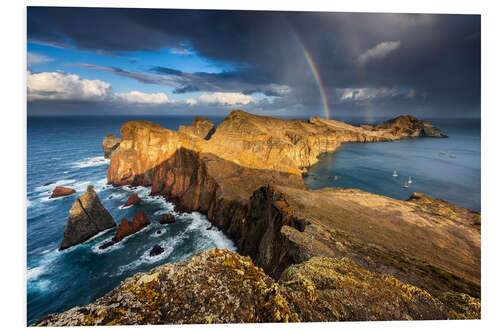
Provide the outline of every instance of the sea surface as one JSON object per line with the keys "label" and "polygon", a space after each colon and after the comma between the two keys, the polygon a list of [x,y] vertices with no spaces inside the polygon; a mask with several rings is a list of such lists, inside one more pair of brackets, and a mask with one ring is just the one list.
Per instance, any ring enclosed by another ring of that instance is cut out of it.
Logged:
{"label": "sea surface", "polygon": [[[481,212],[481,154],[480,119],[429,119],[429,121],[447,134],[450,138],[436,138],[426,137],[408,138],[391,142],[365,143],[345,143],[336,152],[324,154],[320,157],[320,161],[309,169],[309,175],[304,179],[308,188],[313,189],[328,187],[336,187],[355,188],[402,200],[408,199],[415,191],[446,200],[454,204]],[[351,124],[358,125],[359,121],[350,120]],[[396,170],[397,177],[392,176]],[[407,184],[410,177],[412,182]],[[408,188],[402,187],[408,184]]]}
{"label": "sea surface", "polygon": [[[214,226],[211,230],[206,230],[211,224],[202,213],[176,214],[177,222],[171,225],[160,225],[158,221],[162,213],[173,213],[174,206],[160,197],[149,197],[150,188],[140,187],[134,189],[127,187],[116,188],[106,184],[106,172],[110,160],[104,159],[101,145],[103,137],[110,133],[119,136],[122,123],[136,118],[128,117],[70,117],[66,118],[46,117],[29,117],[27,133],[27,324],[35,322],[46,314],[63,311],[78,305],[84,305],[102,296],[128,277],[140,271],[148,271],[159,264],[187,259],[197,252],[214,247],[236,250],[234,243]],[[148,227],[105,250],[98,250],[99,245],[113,237],[115,228],[103,233],[84,244],[59,252],[58,249],[62,240],[68,213],[77,196],[85,192],[88,184],[93,184],[102,203],[118,224],[124,217],[130,220],[139,208],[149,216],[151,223]],[[179,125],[190,125],[193,117],[139,117],[148,120],[177,131]],[[67,197],[49,199],[52,189],[59,185],[74,188],[77,193]],[[138,193],[142,200],[141,204],[125,209],[121,207],[131,193]],[[149,252],[155,244],[160,244],[165,250],[160,256],[150,257]],[[223,119],[215,118],[211,120],[217,123]]]}
{"label": "sea surface", "polygon": [[[187,259],[197,252],[214,247],[236,250],[235,244],[217,228],[207,229],[211,224],[202,213],[178,214],[173,212],[174,205],[159,197],[149,197],[149,188],[112,187],[106,184],[106,172],[110,161],[104,159],[101,144],[107,134],[120,135],[120,127],[125,122],[138,117],[111,117],[29,117],[27,132],[27,319],[29,325],[50,313],[65,311],[71,307],[85,305],[108,292],[126,278],[138,272],[147,271],[160,264]],[[309,188],[336,187],[356,188],[400,199],[406,199],[414,192],[420,192],[448,200],[458,205],[480,211],[480,122],[467,120],[430,120],[449,135],[449,139],[415,138],[383,143],[345,144],[335,153],[322,155],[319,163],[311,168],[305,180]],[[84,244],[59,252],[68,213],[77,196],[84,193],[88,184],[93,184],[102,203],[118,224],[123,217],[130,220],[140,208],[151,218],[151,225],[108,249],[99,251],[98,246],[112,238],[114,229],[102,233]],[[140,119],[152,121],[169,129],[177,130],[179,125],[190,125],[193,117],[161,117],[141,116]],[[52,189],[59,185],[74,188],[77,193],[67,197],[49,199]],[[122,210],[122,206],[131,193],[138,193],[142,200],[139,205]],[[176,215],[177,223],[163,226],[158,223],[160,215],[167,212]],[[149,258],[149,252],[156,243],[166,249],[161,255]],[[410,175],[413,181],[407,190],[402,188]],[[364,122],[353,119],[340,119],[356,125]],[[217,125],[223,118],[209,118]],[[392,176],[395,169],[399,177]],[[337,176],[337,180],[327,178]]]}

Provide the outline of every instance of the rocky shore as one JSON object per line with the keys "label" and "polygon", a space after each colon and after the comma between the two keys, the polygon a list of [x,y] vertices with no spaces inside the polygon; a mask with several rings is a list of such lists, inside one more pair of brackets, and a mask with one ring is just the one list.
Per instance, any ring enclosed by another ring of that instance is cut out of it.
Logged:
{"label": "rocky shore", "polygon": [[[371,142],[396,140],[411,136],[447,137],[441,131],[427,122],[406,115],[375,126],[353,126],[337,121],[311,117],[308,121],[278,119],[253,115],[237,110],[228,115],[215,130],[204,120],[196,118],[192,126],[172,131],[147,121],[133,121],[122,124],[120,144],[110,156],[110,164],[107,174],[108,182],[116,186],[129,185],[151,186],[151,193],[163,195],[181,210],[202,212],[237,243],[239,255],[226,251],[212,250],[198,255],[186,262],[160,266],[148,274],[137,274],[91,305],[41,319],[40,325],[132,324],[175,323],[371,320],[480,318],[480,214],[444,201],[416,193],[406,202],[352,189],[308,190],[301,177],[323,152],[335,151],[343,142]],[[228,299],[240,301],[241,314],[227,305]],[[182,279],[175,272],[185,272]],[[197,280],[208,281],[199,286]]]}

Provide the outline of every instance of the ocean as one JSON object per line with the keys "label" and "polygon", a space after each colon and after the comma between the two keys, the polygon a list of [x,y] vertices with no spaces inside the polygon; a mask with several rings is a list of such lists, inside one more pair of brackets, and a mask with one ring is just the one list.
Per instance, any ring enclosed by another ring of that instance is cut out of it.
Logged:
{"label": "ocean", "polygon": [[[175,131],[179,125],[190,125],[193,117],[116,116],[112,117],[28,117],[27,140],[27,319],[29,325],[50,313],[65,311],[72,307],[86,304],[105,294],[126,278],[140,271],[147,271],[159,264],[187,259],[197,252],[214,247],[236,250],[235,244],[217,228],[207,229],[211,224],[202,213],[175,214],[178,221],[170,226],[156,223],[163,212],[173,213],[174,206],[160,197],[148,197],[149,188],[112,187],[106,184],[106,171],[110,161],[104,159],[101,144],[107,134],[120,135],[120,126],[127,121],[137,119],[149,120]],[[479,211],[481,207],[480,194],[480,122],[468,120],[431,120],[450,137],[446,139],[426,138],[414,138],[391,142],[360,144],[345,144],[335,153],[322,155],[318,164],[311,168],[305,181],[309,188],[336,187],[356,188],[404,200],[414,192],[421,192]],[[151,225],[108,249],[98,250],[99,245],[109,240],[115,234],[113,229],[98,235],[84,244],[59,252],[68,213],[77,196],[84,193],[88,184],[93,184],[102,203],[109,211],[117,223],[124,217],[130,220],[140,208],[151,218]],[[67,197],[49,199],[52,189],[59,185],[74,188],[78,193]],[[125,209],[120,208],[131,193],[138,193],[142,200],[141,204]],[[160,256],[149,257],[149,251],[157,243],[166,249]],[[413,181],[407,190],[402,187],[411,175]],[[223,118],[208,117],[217,125]],[[350,123],[357,125],[357,121],[350,119]],[[395,169],[399,177],[392,176]]]}
{"label": "ocean", "polygon": [[[109,134],[119,135],[122,123],[138,118],[130,117],[28,117],[27,126],[27,320],[29,325],[47,314],[62,311],[78,305],[84,305],[107,293],[126,278],[140,271],[147,271],[160,264],[187,259],[197,252],[214,247],[236,250],[234,243],[214,226],[211,230],[206,230],[211,224],[202,213],[176,214],[177,222],[171,225],[161,225],[157,222],[163,213],[173,213],[174,206],[160,197],[148,197],[150,188],[140,187],[134,189],[127,187],[117,188],[106,184],[106,172],[110,160],[104,159],[101,145],[103,137]],[[131,220],[138,209],[143,210],[152,222],[148,227],[105,250],[98,250],[99,245],[113,237],[115,228],[103,233],[81,245],[59,252],[58,249],[62,240],[68,213],[77,196],[84,193],[88,184],[93,184],[102,203],[118,224],[124,217]],[[193,117],[140,117],[176,131],[179,125],[190,125]],[[49,199],[52,189],[59,185],[74,188],[77,193],[67,197]],[[120,209],[131,193],[138,193],[142,200],[141,204],[125,209]],[[166,250],[158,256],[150,257],[149,252],[156,243]],[[212,118],[218,124],[223,118]]]}
{"label": "ocean", "polygon": [[[309,189],[329,187],[337,187],[354,188],[402,200],[408,199],[414,191],[449,201],[455,204],[481,212],[481,138],[480,119],[430,119],[429,121],[449,136],[448,138],[417,137],[390,142],[364,143],[346,143],[333,153],[328,153],[321,155],[319,162],[310,168],[308,175],[304,180]],[[350,121],[353,125],[358,125],[359,121]],[[397,177],[392,176],[396,170]],[[411,184],[407,183],[411,176]],[[408,184],[408,188],[402,187]]]}

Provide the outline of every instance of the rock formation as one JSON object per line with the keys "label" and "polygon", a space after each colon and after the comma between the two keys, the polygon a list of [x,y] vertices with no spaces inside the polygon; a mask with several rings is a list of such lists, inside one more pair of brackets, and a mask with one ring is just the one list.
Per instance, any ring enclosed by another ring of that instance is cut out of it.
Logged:
{"label": "rock formation", "polygon": [[418,119],[410,115],[400,116],[377,125],[373,126],[366,125],[361,127],[369,130],[378,131],[382,130],[384,131],[388,131],[392,134],[398,136],[419,136],[440,137],[445,138],[448,136],[443,133],[436,127],[432,125],[428,122]]}
{"label": "rock formation", "polygon": [[103,139],[102,146],[104,152],[104,156],[105,158],[109,158],[112,152],[116,149],[117,149],[120,144],[120,139],[111,134],[109,134]]}
{"label": "rock formation", "polygon": [[[480,214],[430,197],[431,203],[415,199],[405,202],[354,190],[330,189],[311,191],[306,189],[301,176],[317,160],[319,153],[336,150],[342,142],[369,142],[393,140],[417,134],[444,137],[441,132],[428,123],[406,116],[383,124],[379,127],[356,127],[337,121],[311,117],[308,121],[278,119],[253,115],[240,111],[233,111],[218,127],[209,140],[169,130],[149,122],[139,121],[125,123],[122,127],[122,144],[112,155],[107,175],[108,181],[115,185],[139,185],[152,186],[151,194],[162,194],[175,203],[177,209],[206,213],[210,221],[237,242],[239,252],[249,256],[268,274],[276,278],[290,265],[302,263],[314,256],[329,257],[349,257],[362,267],[375,272],[389,274],[438,296],[444,290],[464,292],[476,297],[480,295]],[[385,124],[397,124],[397,130]]]}
{"label": "rock formation", "polygon": [[194,135],[198,137],[206,140],[210,139],[211,135],[215,132],[214,124],[210,120],[196,116],[193,121],[192,126],[182,126],[184,125],[179,126],[179,131],[184,133]]}
{"label": "rock formation", "polygon": [[126,207],[137,204],[137,203],[141,202],[141,201],[140,197],[136,194],[131,194],[123,206],[124,207]]}
{"label": "rock formation", "polygon": [[197,255],[189,261],[157,267],[149,274],[137,274],[91,305],[44,318],[40,325],[130,324],[236,322],[478,318],[480,314],[480,213],[417,193],[405,202],[357,190],[339,189],[307,190],[302,178],[308,167],[317,162],[319,154],[336,150],[343,142],[367,142],[388,141],[410,136],[446,136],[430,124],[410,116],[403,116],[375,126],[352,126],[338,121],[313,118],[307,120],[283,120],[253,115],[237,110],[228,115],[211,136],[198,131],[200,120],[175,132],[146,121],[127,122],[121,127],[122,141],[111,157],[107,176],[109,184],[151,186],[151,193],[163,195],[176,204],[176,209],[203,212],[210,221],[238,243],[238,253],[252,257],[252,261],[230,252],[214,250]]}
{"label": "rock formation", "polygon": [[115,227],[115,222],[110,214],[102,205],[92,185],[88,185],[86,192],[77,198],[69,212],[69,216],[67,221],[63,239],[59,250],[63,250],[75,245],[80,244],[104,230]]}
{"label": "rock formation", "polygon": [[149,219],[140,209],[133,218],[131,222],[130,222],[125,218],[122,219],[120,224],[115,235],[111,241],[105,243],[98,248],[105,249],[113,245],[122,240],[126,237],[131,235],[141,230],[150,224]]}
{"label": "rock formation", "polygon": [[72,194],[76,192],[74,189],[65,187],[57,186],[53,191],[50,197],[50,198],[54,198],[71,195]]}
{"label": "rock formation", "polygon": [[170,214],[162,214],[160,218],[159,224],[170,224],[175,223],[175,219],[174,215]]}
{"label": "rock formation", "polygon": [[426,320],[456,318],[457,308],[461,306],[463,318],[469,318],[478,303],[472,298],[455,294],[443,302],[418,288],[401,282],[393,278],[368,271],[356,265],[352,260],[314,257],[298,265],[290,266],[277,281],[268,275],[248,258],[226,250],[211,249],[196,255],[187,261],[159,266],[148,273],[139,273],[125,280],[113,290],[89,305],[73,308],[63,313],[47,315],[36,326],[121,325],[156,324],[225,323],[286,322],[383,320]]}
{"label": "rock formation", "polygon": [[151,250],[149,254],[151,256],[156,256],[164,252],[164,250],[161,246],[157,244],[157,245],[154,246]]}

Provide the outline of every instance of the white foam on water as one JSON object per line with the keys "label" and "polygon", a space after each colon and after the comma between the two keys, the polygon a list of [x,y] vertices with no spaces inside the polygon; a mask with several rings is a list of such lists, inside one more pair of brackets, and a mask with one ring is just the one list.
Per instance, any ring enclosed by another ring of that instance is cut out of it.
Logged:
{"label": "white foam on water", "polygon": [[97,157],[93,157],[85,159],[84,160],[73,163],[72,166],[74,168],[84,168],[97,166],[106,164],[110,164],[110,160],[105,158],[102,156],[95,156]]}
{"label": "white foam on water", "polygon": [[91,248],[94,253],[99,254],[110,252],[124,247],[128,239],[132,238],[134,236],[144,232],[150,229],[151,228],[151,224],[149,224],[149,225],[138,231],[130,235],[125,237],[120,241],[116,243],[105,249],[99,249],[99,245],[100,246],[112,240],[113,237],[108,238],[105,240],[96,244]]}
{"label": "white foam on water", "polygon": [[[208,238],[214,245],[216,247],[220,249],[228,249],[234,252],[238,250],[232,240],[227,237],[220,229],[215,226],[211,224],[207,217],[197,212],[189,214],[192,220],[192,221],[186,230],[193,230],[197,229],[200,230],[203,236]],[[207,230],[210,226],[211,230]]]}
{"label": "white foam on water", "polygon": [[38,266],[27,270],[27,272],[26,276],[28,281],[36,280],[41,274],[45,272],[45,267],[43,266]]}
{"label": "white foam on water", "polygon": [[47,192],[51,193],[55,187],[60,186],[68,185],[73,183],[77,181],[73,179],[61,179],[63,180],[59,180],[51,184],[39,186],[35,188],[35,192]]}
{"label": "white foam on water", "polygon": [[166,240],[162,241],[158,244],[165,250],[161,254],[154,256],[150,256],[149,254],[152,248],[147,249],[139,258],[135,260],[128,264],[117,267],[117,272],[111,275],[120,275],[127,271],[133,270],[140,266],[144,264],[151,264],[166,259],[174,250],[177,245],[178,244],[183,241],[186,236],[183,232],[182,234],[178,235],[173,238]]}
{"label": "white foam on water", "polygon": [[82,243],[84,244],[92,242],[92,241],[101,236],[114,229],[115,228],[110,228],[105,230],[104,230],[93,236],[84,242]]}

